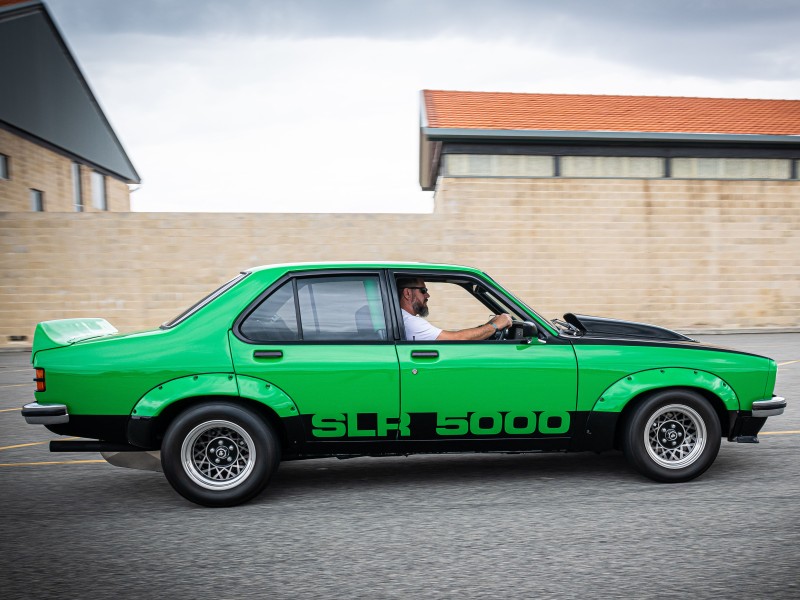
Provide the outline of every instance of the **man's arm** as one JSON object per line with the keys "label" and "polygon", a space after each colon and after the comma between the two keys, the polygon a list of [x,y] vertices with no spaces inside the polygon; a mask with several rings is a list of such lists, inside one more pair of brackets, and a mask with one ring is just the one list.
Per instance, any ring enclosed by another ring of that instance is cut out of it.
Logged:
{"label": "man's arm", "polygon": [[511,326],[512,322],[511,316],[505,313],[503,313],[492,318],[488,323],[472,328],[454,331],[449,331],[443,330],[436,339],[438,341],[458,341],[483,340],[492,336],[497,330],[506,328]]}

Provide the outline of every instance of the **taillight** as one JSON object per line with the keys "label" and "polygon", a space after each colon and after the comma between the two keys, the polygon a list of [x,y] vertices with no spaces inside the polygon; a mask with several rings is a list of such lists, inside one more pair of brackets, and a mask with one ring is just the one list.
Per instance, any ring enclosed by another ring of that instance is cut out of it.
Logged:
{"label": "taillight", "polygon": [[35,376],[33,380],[36,384],[36,392],[43,392],[46,390],[45,379],[45,372],[43,368],[35,368]]}

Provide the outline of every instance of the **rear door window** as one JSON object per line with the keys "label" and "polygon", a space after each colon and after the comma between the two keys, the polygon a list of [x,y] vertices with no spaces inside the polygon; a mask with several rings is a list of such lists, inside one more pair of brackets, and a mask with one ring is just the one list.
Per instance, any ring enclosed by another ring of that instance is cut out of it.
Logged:
{"label": "rear door window", "polygon": [[378,276],[365,275],[361,276],[320,277],[297,279],[297,290],[302,326],[303,339],[307,341],[378,341],[386,339],[386,323],[379,280]]}
{"label": "rear door window", "polygon": [[240,332],[247,339],[258,342],[287,341],[327,342],[382,341],[387,340],[387,327],[379,276],[366,274],[317,277],[301,277],[288,281],[265,298],[241,323]]}

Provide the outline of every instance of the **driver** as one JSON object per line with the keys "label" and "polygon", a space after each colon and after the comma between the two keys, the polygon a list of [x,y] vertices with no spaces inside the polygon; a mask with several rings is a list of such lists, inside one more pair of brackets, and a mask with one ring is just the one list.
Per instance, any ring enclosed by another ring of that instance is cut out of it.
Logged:
{"label": "driver", "polygon": [[498,331],[510,327],[513,321],[509,314],[503,313],[495,316],[487,323],[476,327],[453,331],[442,330],[429,323],[425,318],[429,312],[427,304],[430,295],[424,281],[419,278],[399,278],[397,284],[406,336],[407,340],[427,341],[432,340],[443,341],[462,340],[483,340],[491,337]]}

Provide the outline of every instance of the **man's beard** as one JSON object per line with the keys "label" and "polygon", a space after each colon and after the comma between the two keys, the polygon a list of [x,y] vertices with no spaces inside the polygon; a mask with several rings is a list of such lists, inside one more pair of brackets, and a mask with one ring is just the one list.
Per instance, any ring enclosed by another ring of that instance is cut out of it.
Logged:
{"label": "man's beard", "polygon": [[426,303],[415,302],[414,307],[417,315],[423,317],[427,317],[429,313],[429,309]]}

